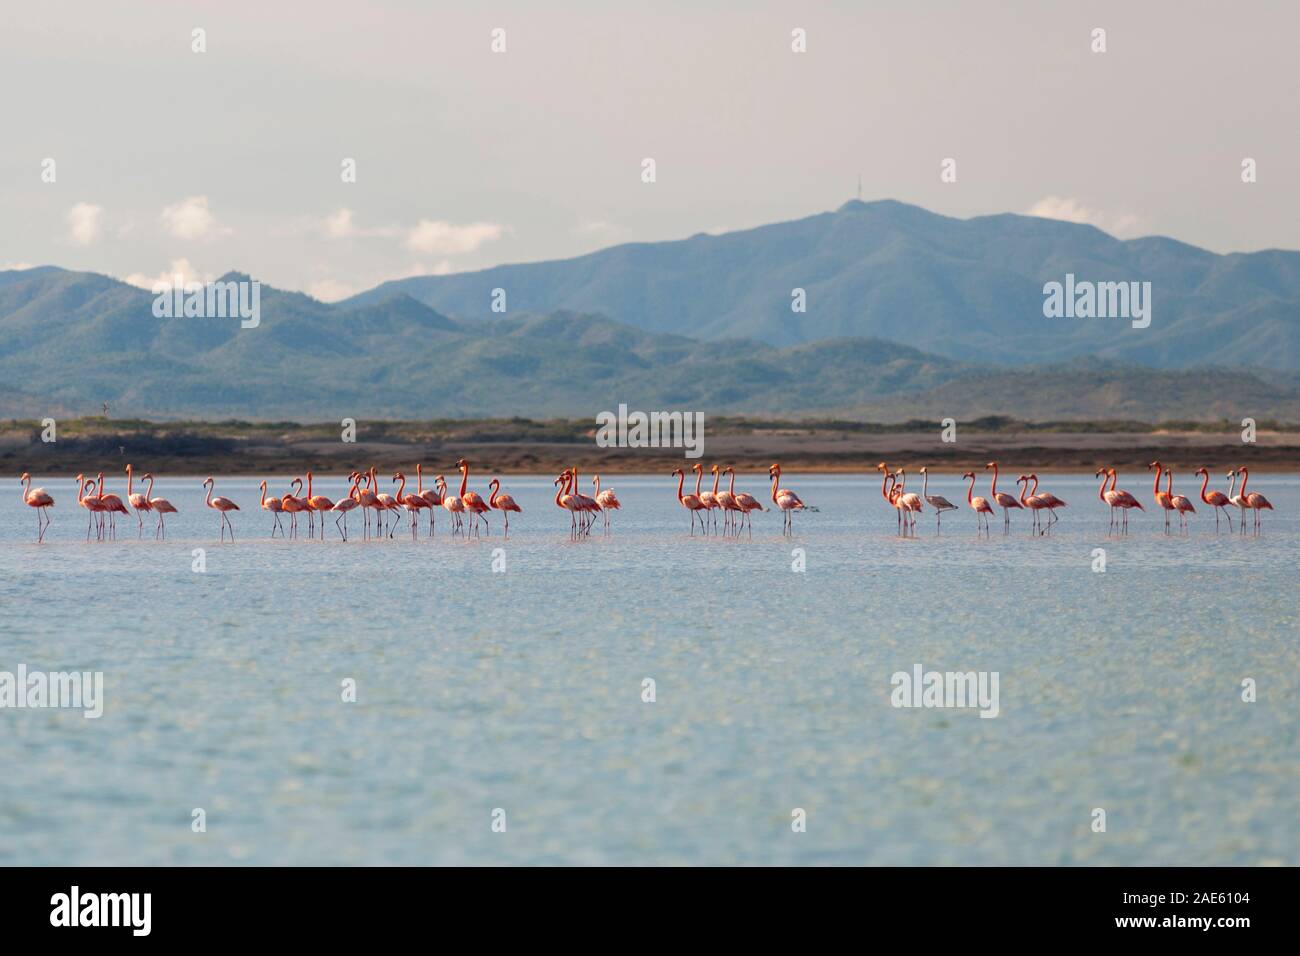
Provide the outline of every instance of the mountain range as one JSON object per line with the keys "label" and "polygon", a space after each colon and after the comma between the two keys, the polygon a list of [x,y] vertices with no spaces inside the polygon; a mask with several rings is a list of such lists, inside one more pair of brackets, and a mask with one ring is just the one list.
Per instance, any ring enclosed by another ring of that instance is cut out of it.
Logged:
{"label": "mountain range", "polygon": [[[852,203],[830,213],[745,231],[672,242],[623,245],[574,259],[396,281],[335,305],[262,285],[260,326],[243,330],[235,319],[154,318],[153,294],[105,276],[46,267],[0,273],[0,418],[94,412],[107,400],[116,416],[272,419],[588,416],[624,403],[633,408],[780,415],[842,414],[889,420],[1010,414],[1025,418],[1204,419],[1245,415],[1300,420],[1300,254],[1283,251],[1221,256],[1165,239],[1121,241],[1086,226],[1015,216],[954,220],[894,202]],[[1071,272],[1081,279],[1153,282],[1152,326],[1133,330],[1126,320],[1044,319],[1042,284]],[[508,313],[489,311],[493,288],[506,289]],[[808,312],[791,312],[791,288],[806,289]]]}

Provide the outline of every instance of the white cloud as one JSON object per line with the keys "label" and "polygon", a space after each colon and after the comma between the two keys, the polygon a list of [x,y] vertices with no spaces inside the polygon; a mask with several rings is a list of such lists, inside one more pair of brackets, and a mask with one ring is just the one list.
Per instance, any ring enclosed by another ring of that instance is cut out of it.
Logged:
{"label": "white cloud", "polygon": [[164,207],[160,216],[160,221],[165,231],[173,237],[187,241],[204,240],[231,233],[233,230],[219,225],[209,206],[207,196],[193,196],[184,199],[177,203]]}
{"label": "white cloud", "polygon": [[499,239],[507,232],[508,228],[499,224],[482,222],[458,225],[443,221],[421,220],[408,234],[405,243],[406,248],[414,252],[427,255],[450,256],[474,252],[484,244]]}
{"label": "white cloud", "polygon": [[0,263],[0,272],[9,271],[24,271],[35,267],[34,264],[26,262],[11,262],[6,262]]}
{"label": "white cloud", "polygon": [[357,225],[351,210],[347,208],[341,208],[318,223],[318,228],[328,239],[365,238],[395,238],[401,235],[403,230],[400,226],[390,225],[363,227]]}
{"label": "white cloud", "polygon": [[431,270],[415,263],[403,271],[386,274],[366,284],[358,284],[330,277],[325,277],[311,282],[305,290],[308,295],[324,302],[335,302],[345,299],[389,281],[417,276],[436,274],[444,274],[444,269],[451,272],[449,263],[441,262]]}
{"label": "white cloud", "polygon": [[136,272],[123,278],[123,282],[152,291],[162,286],[171,287],[179,280],[179,284],[183,286],[193,282],[209,283],[217,277],[212,273],[201,273],[186,257],[171,260],[168,268],[155,277],[150,277]]}
{"label": "white cloud", "polygon": [[1132,235],[1140,223],[1139,218],[1131,213],[1123,212],[1113,213],[1094,209],[1086,205],[1080,199],[1052,195],[1040,199],[1027,210],[1027,215],[1091,225],[1117,236]]}
{"label": "white cloud", "polygon": [[98,205],[83,202],[79,202],[72,207],[67,215],[69,227],[69,241],[75,245],[88,246],[98,241],[102,232],[102,220],[103,208]]}

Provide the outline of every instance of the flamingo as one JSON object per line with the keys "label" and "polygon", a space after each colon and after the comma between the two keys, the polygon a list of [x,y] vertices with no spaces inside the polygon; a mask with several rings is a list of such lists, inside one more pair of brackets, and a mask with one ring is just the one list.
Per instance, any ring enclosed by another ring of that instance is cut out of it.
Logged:
{"label": "flamingo", "polygon": [[[705,510],[705,506],[697,494],[683,494],[684,472],[680,469],[674,469],[671,475],[679,478],[679,485],[677,491],[677,498],[682,506],[690,511],[692,519],[691,533],[693,536],[695,523],[695,515],[697,511]],[[700,480],[697,476],[697,488]]]}
{"label": "flamingo", "polygon": [[[699,493],[700,500],[707,510],[708,516],[713,526],[713,530],[716,531],[716,518],[713,512],[720,507],[717,498],[717,491],[720,474],[718,467],[715,463],[711,468],[711,472],[714,476],[714,487],[712,491],[707,490]],[[702,477],[704,467],[699,463],[692,465],[692,470]]]}
{"label": "flamingo", "polygon": [[1156,502],[1164,511],[1166,532],[1170,531],[1170,515],[1175,509],[1172,500],[1172,496],[1169,492],[1160,490],[1160,482],[1163,465],[1158,461],[1154,461],[1148,464],[1148,470],[1155,469],[1155,479],[1153,489],[1153,496]]}
{"label": "flamingo", "polygon": [[569,470],[565,469],[555,480],[554,484],[557,488],[555,500],[556,506],[569,512],[571,516],[571,536],[576,535],[578,530],[577,521],[578,508],[576,500],[573,495],[569,494],[570,476]]}
{"label": "flamingo", "polygon": [[988,523],[987,518],[981,519],[981,514],[992,515],[993,510],[988,500],[981,496],[973,496],[973,489],[976,478],[974,472],[966,472],[962,477],[971,481],[968,487],[968,505],[976,512],[977,520],[977,529],[988,530]]}
{"label": "flamingo", "polygon": [[[384,528],[388,526],[388,517],[390,513],[395,514],[401,506],[394,496],[385,492],[380,492],[375,494],[376,507],[384,521]],[[377,488],[377,470],[373,465],[370,470],[372,482]],[[396,529],[396,520],[394,519],[390,528],[387,535],[391,538]]]}
{"label": "flamingo", "polygon": [[142,521],[142,514],[151,510],[150,503],[147,494],[133,493],[133,470],[131,464],[127,464],[125,469],[128,479],[128,501],[137,514],[138,522],[138,537],[142,537],[143,526]]}
{"label": "flamingo", "polygon": [[309,509],[306,499],[298,496],[293,492],[302,492],[303,480],[295,477],[291,482],[291,487],[295,491],[285,494],[281,499],[283,512],[291,514],[291,529],[293,536],[297,537],[297,515]]}
{"label": "flamingo", "polygon": [[1005,493],[999,493],[996,488],[998,477],[998,463],[994,461],[986,464],[985,469],[993,468],[993,475],[991,489],[991,495],[996,504],[1004,511],[1004,533],[1010,530],[1009,510],[1013,508],[1018,509],[1023,509],[1023,505],[1012,495]]}
{"label": "flamingo", "polygon": [[920,469],[920,473],[923,477],[923,489],[922,496],[936,511],[936,530],[940,530],[941,516],[945,510],[956,510],[956,506],[943,496],[938,495],[932,496],[928,495],[928,467],[924,466]]}
{"label": "flamingo", "polygon": [[1228,496],[1231,504],[1240,508],[1240,515],[1239,530],[1244,533],[1244,523],[1246,511],[1249,507],[1243,495],[1235,491],[1238,472],[1234,468],[1225,476],[1231,480]]}
{"label": "flamingo", "polygon": [[405,494],[406,476],[400,471],[393,476],[394,481],[400,481],[399,489],[396,496],[397,500],[406,510],[413,540],[417,537],[417,519],[419,509],[429,507],[422,494]]}
{"label": "flamingo", "polygon": [[238,505],[231,500],[220,496],[213,499],[212,495],[215,485],[214,479],[210,476],[203,481],[203,486],[207,488],[207,495],[205,503],[208,507],[219,511],[222,531],[222,541],[224,541],[225,526],[229,525],[233,544],[234,540],[233,524],[227,516],[227,512],[240,510]]}
{"label": "flamingo", "polygon": [[1113,507],[1121,508],[1123,519],[1123,530],[1127,533],[1128,517],[1128,512],[1134,508],[1145,511],[1139,500],[1129,492],[1122,490],[1116,490],[1117,478],[1117,470],[1112,467],[1107,470],[1111,480],[1110,489],[1107,493],[1105,499],[1109,503],[1114,502]]}
{"label": "flamingo", "polygon": [[1040,533],[1039,524],[1039,511],[1047,508],[1046,502],[1031,493],[1027,495],[1030,480],[1028,475],[1020,475],[1016,480],[1017,486],[1021,488],[1019,500],[1023,506],[1030,509],[1033,517],[1033,530]]}
{"label": "flamingo", "polygon": [[121,499],[117,495],[104,493],[104,473],[97,473],[99,488],[98,495],[102,508],[109,518],[110,528],[110,536],[115,538],[115,513],[129,514]]}
{"label": "flamingo", "polygon": [[468,461],[460,458],[456,463],[456,467],[462,471],[462,481],[460,491],[460,497],[465,511],[471,515],[472,527],[476,527],[478,520],[482,520],[486,529],[488,525],[486,514],[490,509],[488,504],[476,493],[472,491],[467,491],[468,476],[470,468]]}
{"label": "flamingo", "polygon": [[283,537],[284,529],[279,518],[284,511],[284,504],[282,500],[273,496],[268,499],[267,494],[268,481],[264,480],[260,482],[261,493],[260,508],[273,514],[273,524],[271,537],[274,538],[276,528],[280,529]]}
{"label": "flamingo", "polygon": [[743,520],[744,509],[740,504],[734,490],[735,475],[733,467],[729,466],[721,473],[729,475],[729,486],[727,490],[719,493],[718,498],[720,506],[724,509],[724,533],[729,526],[738,533],[739,528],[737,522]]}
{"label": "flamingo", "polygon": [[[96,516],[101,515],[104,509],[100,500],[97,495],[85,495],[86,487],[95,485],[94,479],[89,479],[79,474],[77,480],[80,486],[78,497],[78,505],[82,507],[88,511],[88,517],[87,542],[90,538],[91,525],[96,521]],[[97,537],[102,537],[102,519],[98,528]]]}
{"label": "flamingo", "polygon": [[898,474],[900,481],[897,490],[901,506],[907,513],[906,517],[910,523],[911,530],[915,533],[915,514],[920,513],[923,509],[921,497],[913,493],[906,493],[905,488],[905,469],[900,467]]}
{"label": "flamingo", "polygon": [[146,495],[151,510],[157,514],[156,538],[165,538],[165,524],[163,515],[167,513],[178,513],[177,509],[166,499],[161,497],[153,497],[154,476],[150,473],[146,473],[142,478],[149,483]]}
{"label": "flamingo", "polygon": [[881,491],[882,497],[891,507],[895,508],[898,519],[898,530],[901,535],[901,522],[902,512],[898,509],[892,489],[897,480],[885,462],[880,462],[876,467],[882,474],[882,484]]}
{"label": "flamingo", "polygon": [[617,498],[613,489],[601,490],[600,475],[593,475],[593,482],[595,493],[595,499],[602,509],[605,532],[609,531],[610,522],[609,511],[614,510],[621,510],[621,504]]}
{"label": "flamingo", "polygon": [[1207,492],[1208,479],[1208,470],[1202,466],[1196,470],[1195,474],[1203,476],[1203,481],[1200,496],[1201,500],[1215,509],[1216,523],[1216,534],[1220,528],[1220,512],[1227,516],[1230,526],[1230,532],[1234,530],[1230,516],[1225,507],[1231,503],[1229,498],[1223,493],[1218,491]]}
{"label": "flamingo", "polygon": [[435,511],[442,506],[442,498],[436,489],[431,489],[425,493],[422,486],[422,464],[417,464],[417,495],[424,498],[429,511],[430,525],[430,538],[435,534]]}
{"label": "flamingo", "polygon": [[[509,494],[499,494],[500,480],[495,478],[488,484],[491,489],[488,502],[489,506],[503,512],[504,526],[504,534],[508,537],[508,515],[511,511],[521,514],[522,510]],[[598,477],[596,480],[598,485]]]}
{"label": "flamingo", "polygon": [[325,496],[313,494],[312,489],[313,475],[310,469],[307,473],[307,491],[306,504],[309,510],[309,519],[314,526],[313,513],[319,513],[321,517],[321,539],[324,540],[325,534],[324,513],[332,510],[335,503]]}
{"label": "flamingo", "polygon": [[1166,493],[1170,499],[1172,507],[1178,511],[1180,519],[1180,526],[1185,532],[1187,528],[1186,513],[1196,513],[1189,499],[1182,495],[1172,495],[1172,472],[1166,469],[1167,484]]}
{"label": "flamingo", "polygon": [[898,516],[899,534],[906,534],[911,525],[910,508],[903,502],[903,494],[898,481],[898,473],[891,472],[886,476],[890,482],[889,497],[890,503],[896,510]]}
{"label": "flamingo", "polygon": [[578,470],[574,467],[569,469],[571,476],[571,484],[570,491],[574,498],[584,525],[581,530],[585,533],[589,533],[591,527],[594,523],[594,514],[602,509],[599,504],[594,498],[578,492]]}
{"label": "flamingo", "polygon": [[463,503],[459,497],[448,495],[444,475],[438,475],[435,480],[439,491],[443,508],[454,516],[453,534],[458,530],[463,530],[462,517],[465,511]]}
{"label": "flamingo", "polygon": [[779,463],[773,463],[769,468],[769,476],[772,482],[772,500],[783,512],[784,523],[783,530],[788,534],[792,534],[792,515],[795,510],[803,510],[806,506],[794,492],[788,489],[778,488],[781,474],[781,469]]}
{"label": "flamingo", "polygon": [[364,509],[363,514],[365,520],[364,537],[369,537],[369,510],[376,510],[376,533],[379,534],[379,524],[384,508],[374,490],[375,479],[374,474],[375,469],[372,467],[364,474],[368,486],[358,491],[357,498],[359,506]]}
{"label": "flamingo", "polygon": [[[729,491],[734,495],[736,503],[743,513],[738,517],[742,521],[747,520],[752,538],[752,512],[756,510],[763,512],[767,510],[761,503],[750,494],[742,492],[738,493],[734,492],[735,472],[730,465],[726,470],[730,477],[731,484]],[[736,533],[740,531],[738,525]]]}
{"label": "flamingo", "polygon": [[[41,487],[31,488],[31,476],[25,471],[20,478],[20,483],[23,487],[22,499],[24,503],[35,509],[38,520],[38,543],[43,542],[43,536],[48,527],[50,519],[46,509],[54,506],[54,498]],[[41,519],[44,515],[44,523]]]}
{"label": "flamingo", "polygon": [[353,483],[347,495],[334,504],[330,511],[337,513],[336,526],[343,540],[347,541],[346,517],[348,512],[360,506],[359,497],[359,485],[362,478],[361,473],[354,471],[347,478]]}
{"label": "flamingo", "polygon": [[1038,491],[1038,477],[1035,472],[1026,476],[1034,481],[1033,488],[1030,492],[1031,496],[1037,496],[1044,502],[1048,510],[1049,519],[1048,530],[1054,522],[1061,520],[1055,514],[1055,509],[1059,507],[1067,507],[1067,503],[1050,493]]}
{"label": "flamingo", "polygon": [[1249,472],[1247,466],[1242,466],[1240,470],[1243,478],[1242,482],[1241,495],[1248,507],[1254,510],[1254,529],[1258,532],[1261,525],[1261,518],[1260,511],[1265,510],[1275,510],[1266,497],[1258,493],[1247,494],[1246,487],[1249,477]]}

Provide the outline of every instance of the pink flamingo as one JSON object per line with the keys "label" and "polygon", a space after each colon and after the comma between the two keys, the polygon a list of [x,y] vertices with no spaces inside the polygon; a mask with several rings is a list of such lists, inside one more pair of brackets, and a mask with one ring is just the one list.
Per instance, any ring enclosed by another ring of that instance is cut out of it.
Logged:
{"label": "pink flamingo", "polygon": [[109,515],[110,529],[110,535],[115,538],[115,513],[129,514],[121,499],[117,495],[104,493],[104,473],[98,473],[99,491],[99,500],[105,512]]}
{"label": "pink flamingo", "polygon": [[359,485],[362,478],[361,473],[354,471],[347,478],[353,483],[346,496],[334,504],[330,511],[337,514],[336,521],[336,528],[344,541],[348,541],[346,522],[347,513],[360,506],[359,497]]}
{"label": "pink flamingo", "polygon": [[1231,518],[1225,508],[1231,503],[1229,498],[1223,493],[1218,491],[1207,492],[1208,480],[1208,470],[1203,467],[1196,469],[1195,474],[1203,476],[1203,481],[1200,496],[1201,500],[1215,509],[1216,523],[1216,534],[1220,529],[1220,511],[1229,519],[1230,533],[1233,529]]}
{"label": "pink flamingo", "polygon": [[574,467],[569,469],[572,477],[570,491],[575,500],[584,525],[582,529],[585,533],[589,533],[594,522],[595,514],[602,510],[600,504],[592,497],[578,492],[578,470]]}
{"label": "pink flamingo", "polygon": [[373,465],[365,474],[367,486],[359,490],[357,499],[360,507],[364,509],[363,514],[365,521],[363,536],[368,538],[370,533],[369,526],[370,517],[368,512],[373,509],[376,513],[376,534],[380,533],[379,527],[384,511],[384,507],[375,492],[374,487],[376,483]]}
{"label": "pink flamingo", "polygon": [[229,525],[233,544],[235,539],[233,526],[228,517],[228,512],[240,510],[238,505],[231,500],[220,496],[213,498],[212,494],[215,484],[214,479],[210,476],[202,483],[207,489],[207,495],[205,503],[208,507],[218,510],[220,514],[222,533],[222,541],[224,541],[225,526]]}
{"label": "pink flamingo", "polygon": [[[384,528],[388,527],[389,515],[396,515],[401,506],[394,496],[386,492],[377,492],[375,496],[380,515],[384,520]],[[377,488],[377,471],[373,466],[370,470],[373,483]],[[392,537],[396,529],[396,517],[392,521],[392,527],[388,531],[388,537]]]}
{"label": "pink flamingo", "polygon": [[1067,507],[1067,503],[1050,493],[1038,491],[1038,477],[1035,472],[1027,475],[1034,483],[1030,495],[1039,497],[1045,504],[1048,510],[1049,519],[1048,530],[1054,522],[1061,520],[1055,514],[1055,509],[1059,507]]}
{"label": "pink flamingo", "polygon": [[968,487],[968,504],[975,512],[977,516],[977,529],[988,531],[988,518],[981,519],[980,515],[993,515],[993,510],[988,500],[981,496],[973,496],[973,489],[976,478],[974,472],[966,472],[962,477],[971,481]]}
{"label": "pink flamingo", "polygon": [[1180,518],[1180,527],[1186,532],[1187,524],[1186,514],[1196,512],[1189,499],[1182,495],[1173,495],[1172,490],[1172,472],[1166,469],[1165,473],[1167,480],[1166,493],[1169,497],[1173,508],[1177,510]]}
{"label": "pink flamingo", "polygon": [[1275,510],[1265,496],[1259,493],[1246,493],[1246,487],[1249,477],[1249,472],[1247,466],[1242,466],[1240,470],[1242,477],[1241,495],[1246,502],[1247,506],[1254,511],[1254,529],[1258,532],[1261,525],[1261,510]]}
{"label": "pink flamingo", "polygon": [[788,489],[779,488],[781,469],[779,463],[773,463],[769,468],[769,476],[772,482],[772,500],[783,513],[783,531],[788,534],[793,534],[792,518],[794,510],[803,510],[807,507],[794,492]]}
{"label": "pink flamingo", "polygon": [[[692,520],[691,532],[693,536],[695,524],[695,514],[706,509],[698,494],[683,493],[684,473],[681,469],[674,469],[671,475],[679,478],[679,485],[677,491],[677,498],[682,506],[690,511]],[[697,475],[697,490],[700,479]]]}
{"label": "pink flamingo", "polygon": [[104,509],[102,503],[97,495],[86,495],[85,491],[88,486],[93,487],[95,483],[94,479],[89,479],[79,474],[77,480],[80,486],[78,497],[78,505],[82,507],[88,511],[88,520],[87,541],[90,540],[91,525],[98,519],[97,537],[102,538],[103,531],[102,516]]}
{"label": "pink flamingo", "polygon": [[887,463],[881,461],[876,467],[882,474],[882,483],[881,490],[882,498],[892,507],[896,509],[898,534],[902,533],[902,513],[896,504],[893,486],[897,483],[894,475],[888,468]]}
{"label": "pink flamingo", "polygon": [[460,458],[456,463],[456,467],[462,471],[462,481],[460,491],[460,497],[466,512],[471,515],[472,527],[476,528],[478,519],[482,521],[486,529],[488,525],[486,514],[490,509],[488,504],[475,492],[467,490],[468,476],[470,468],[468,461]]}
{"label": "pink flamingo", "polygon": [[165,538],[165,524],[163,515],[167,513],[178,513],[177,509],[165,498],[153,496],[154,476],[150,473],[146,473],[142,478],[149,483],[146,495],[151,510],[157,514],[156,538]]}
{"label": "pink flamingo", "polygon": [[[720,506],[717,497],[717,491],[720,475],[717,464],[712,466],[711,472],[714,476],[714,487],[712,491],[707,490],[700,492],[699,497],[707,512],[709,519],[714,531],[716,531],[716,517],[714,513]],[[702,476],[704,467],[699,463],[692,465],[692,470]]]}
{"label": "pink flamingo", "polygon": [[508,537],[508,516],[510,512],[522,513],[522,510],[509,494],[499,494],[500,480],[495,478],[489,482],[490,492],[488,503],[490,507],[503,512],[504,528],[504,534]]}
{"label": "pink flamingo", "polygon": [[394,481],[401,481],[396,497],[401,506],[407,511],[410,528],[413,540],[416,538],[418,525],[417,519],[419,510],[429,506],[422,494],[405,493],[406,479],[405,475],[399,471],[393,477]]}
{"label": "pink flamingo", "polygon": [[1134,508],[1145,511],[1144,507],[1137,498],[1127,491],[1116,489],[1117,479],[1117,470],[1112,467],[1107,470],[1111,480],[1109,490],[1106,494],[1104,500],[1121,510],[1123,521],[1123,531],[1128,532],[1128,513]]}
{"label": "pink flamingo", "polygon": [[1170,515],[1175,510],[1170,492],[1162,491],[1160,487],[1160,482],[1163,466],[1160,461],[1154,461],[1148,464],[1148,470],[1155,469],[1155,477],[1153,489],[1153,496],[1156,503],[1164,510],[1166,532],[1170,531]]}
{"label": "pink flamingo", "polygon": [[888,493],[890,503],[896,510],[898,517],[899,534],[905,534],[911,529],[911,517],[908,506],[903,503],[903,493],[898,481],[898,473],[890,472],[887,476],[890,483],[890,488]]}
{"label": "pink flamingo", "polygon": [[601,481],[599,475],[593,475],[593,482],[595,493],[595,499],[601,508],[604,521],[604,530],[608,533],[610,525],[609,511],[614,510],[621,510],[621,505],[613,489],[601,490]]}
{"label": "pink flamingo", "polygon": [[1039,528],[1039,511],[1047,509],[1047,505],[1045,501],[1029,492],[1029,476],[1022,475],[1017,477],[1016,482],[1020,490],[1019,500],[1023,506],[1031,510],[1033,521],[1033,531],[1042,533]]}
{"label": "pink flamingo", "polygon": [[1023,505],[1012,495],[1005,493],[999,493],[996,488],[998,477],[998,463],[994,461],[986,464],[985,469],[993,469],[993,475],[991,489],[991,495],[996,504],[1004,511],[1004,533],[1010,530],[1009,509],[1023,509]]}
{"label": "pink flamingo", "polygon": [[128,479],[128,501],[137,514],[138,522],[138,537],[142,537],[143,526],[142,521],[142,514],[150,511],[151,507],[147,495],[133,492],[133,470],[131,464],[127,464],[125,469]]}
{"label": "pink flamingo", "polygon": [[[743,513],[737,516],[740,522],[747,522],[752,537],[752,512],[756,510],[762,512],[767,510],[758,500],[748,493],[734,491],[735,472],[733,467],[729,466],[726,471],[730,476],[730,483],[729,491],[734,497],[737,506]],[[739,525],[736,526],[737,533],[739,533]]]}
{"label": "pink flamingo", "polygon": [[310,469],[307,473],[307,492],[306,503],[309,510],[309,520],[314,525],[313,514],[321,514],[321,541],[325,536],[324,513],[333,510],[334,501],[325,496],[313,494],[313,475]]}
{"label": "pink flamingo", "polygon": [[23,487],[22,499],[25,504],[36,510],[38,521],[38,543],[43,542],[43,536],[48,527],[50,520],[47,509],[54,505],[54,498],[41,487],[31,488],[31,476],[25,471],[20,478],[20,483]]}
{"label": "pink flamingo", "polygon": [[438,475],[435,480],[440,494],[443,508],[453,516],[453,534],[458,530],[463,531],[463,521],[462,516],[465,511],[463,503],[459,497],[448,495],[444,475]]}
{"label": "pink flamingo", "polygon": [[268,481],[264,480],[260,482],[261,494],[260,507],[273,514],[273,525],[271,537],[274,538],[275,530],[279,528],[283,537],[284,531],[280,518],[284,510],[284,504],[282,500],[273,496],[268,499],[267,494]]}
{"label": "pink flamingo", "polygon": [[292,493],[287,493],[281,498],[283,512],[290,514],[291,522],[291,529],[293,536],[297,537],[297,514],[309,511],[309,507],[305,498],[298,496],[298,492],[302,492],[303,482],[301,478],[294,478],[291,482]]}
{"label": "pink flamingo", "polygon": [[938,495],[932,496],[928,495],[928,467],[924,466],[919,470],[923,477],[923,489],[922,496],[936,511],[936,531],[940,530],[941,518],[942,513],[947,510],[956,510],[956,506],[943,496]]}
{"label": "pink flamingo", "polygon": [[1235,469],[1227,473],[1225,477],[1230,479],[1230,487],[1228,495],[1231,504],[1232,504],[1240,509],[1240,515],[1239,530],[1244,533],[1245,528],[1244,524],[1246,512],[1249,506],[1242,494],[1235,491],[1238,474]]}
{"label": "pink flamingo", "polygon": [[417,464],[417,495],[423,497],[429,511],[430,524],[429,535],[433,538],[435,531],[435,513],[442,505],[442,497],[435,488],[425,492],[422,486],[422,464]]}
{"label": "pink flamingo", "polygon": [[921,497],[914,493],[905,492],[905,469],[900,467],[898,474],[899,480],[898,493],[901,505],[907,513],[912,532],[915,533],[915,515],[922,512],[923,506]]}
{"label": "pink flamingo", "polygon": [[570,471],[566,468],[555,480],[554,484],[557,488],[555,500],[555,505],[571,514],[571,536],[576,536],[578,529],[577,521],[578,509],[577,502],[573,495],[569,494],[570,480]]}

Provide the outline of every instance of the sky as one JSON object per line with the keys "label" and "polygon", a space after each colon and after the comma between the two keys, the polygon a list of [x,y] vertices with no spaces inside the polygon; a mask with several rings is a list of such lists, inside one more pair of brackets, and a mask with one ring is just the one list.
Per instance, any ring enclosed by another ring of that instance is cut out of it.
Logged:
{"label": "sky", "polygon": [[[105,273],[149,288],[158,278],[206,279],[234,270],[332,302],[393,278],[572,256],[621,242],[672,239],[809,216],[855,197],[893,198],[959,218],[1012,211],[1089,222],[1123,238],[1160,233],[1219,252],[1300,247],[1300,75],[1294,51],[1300,8],[1295,2],[900,2],[435,2],[95,2],[5,4],[0,10],[0,269],[50,264]],[[1242,162],[1255,161],[1256,182],[1242,183]],[[955,181],[942,181],[946,159],[955,160]],[[646,158],[654,159],[654,182],[643,181]],[[347,160],[355,161],[355,181],[343,181]]]}

